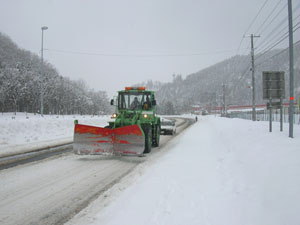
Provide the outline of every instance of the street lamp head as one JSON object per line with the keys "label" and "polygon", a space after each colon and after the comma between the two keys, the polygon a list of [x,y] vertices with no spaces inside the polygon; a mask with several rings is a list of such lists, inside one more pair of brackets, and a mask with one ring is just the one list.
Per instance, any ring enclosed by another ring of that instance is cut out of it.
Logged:
{"label": "street lamp head", "polygon": [[49,28],[46,26],[41,27],[42,30],[47,30]]}

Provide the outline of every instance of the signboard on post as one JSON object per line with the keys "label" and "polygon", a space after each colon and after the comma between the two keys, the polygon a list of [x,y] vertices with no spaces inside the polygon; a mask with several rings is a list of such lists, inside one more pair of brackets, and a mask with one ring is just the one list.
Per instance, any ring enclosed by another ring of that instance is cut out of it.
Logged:
{"label": "signboard on post", "polygon": [[[284,72],[282,71],[264,71],[262,75],[263,81],[263,99],[265,99],[269,100],[269,104],[268,102],[267,107],[269,110],[269,131],[272,132],[272,109],[275,109],[280,108],[280,131],[284,130],[283,129],[283,116],[282,101],[285,97],[285,85]],[[272,104],[272,99],[280,99],[280,102],[273,102]]]}
{"label": "signboard on post", "polygon": [[263,99],[280,99],[280,98],[284,99],[285,97],[285,85],[284,72],[282,71],[264,71],[263,74]]}

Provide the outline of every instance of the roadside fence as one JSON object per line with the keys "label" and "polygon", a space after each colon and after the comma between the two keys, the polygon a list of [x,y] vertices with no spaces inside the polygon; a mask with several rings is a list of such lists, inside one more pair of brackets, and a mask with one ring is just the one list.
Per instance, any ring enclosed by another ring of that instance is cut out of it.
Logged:
{"label": "roadside fence", "polygon": [[[239,118],[248,120],[252,120],[252,111],[246,110],[248,111],[229,111],[227,115],[227,117],[232,118]],[[257,121],[269,121],[269,110],[265,109],[257,109],[256,112],[256,117]],[[294,124],[300,124],[300,111],[298,107],[295,107],[294,122]],[[273,109],[272,120],[273,121],[280,122],[280,111],[279,109],[275,109],[274,111]],[[289,121],[289,114],[288,109],[289,108],[285,107],[283,109],[283,121],[284,123],[288,123]]]}

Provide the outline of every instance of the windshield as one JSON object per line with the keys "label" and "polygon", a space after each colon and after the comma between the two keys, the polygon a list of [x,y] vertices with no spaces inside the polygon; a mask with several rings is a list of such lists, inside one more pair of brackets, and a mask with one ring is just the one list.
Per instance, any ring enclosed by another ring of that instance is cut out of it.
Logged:
{"label": "windshield", "polygon": [[162,121],[162,125],[169,126],[173,126],[176,124],[172,121]]}
{"label": "windshield", "polygon": [[119,109],[140,110],[139,109],[147,110],[150,109],[151,105],[150,100],[150,93],[143,92],[145,93],[119,93],[118,105]]}

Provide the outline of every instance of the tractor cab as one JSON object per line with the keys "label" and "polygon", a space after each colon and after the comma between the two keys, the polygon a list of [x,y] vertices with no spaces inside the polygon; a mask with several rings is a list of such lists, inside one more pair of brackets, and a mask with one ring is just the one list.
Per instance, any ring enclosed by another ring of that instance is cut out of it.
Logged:
{"label": "tractor cab", "polygon": [[114,104],[114,100],[111,101],[111,104],[116,106],[117,111],[113,114],[112,119],[115,119],[115,121],[109,121],[109,127],[114,128],[121,127],[127,125],[139,124],[144,123],[152,123],[152,118],[155,118],[155,108],[156,102],[154,96],[154,91],[148,91],[143,87],[127,87],[123,90],[119,91],[116,99],[118,103]]}
{"label": "tractor cab", "polygon": [[[117,103],[117,107],[118,111],[127,110],[135,111],[142,110],[152,110],[156,103],[153,92],[151,91],[147,91],[146,92],[145,87],[126,87],[125,90],[121,91],[118,92]],[[114,101],[113,98],[111,101],[111,105],[114,105]]]}
{"label": "tractor cab", "polygon": [[126,86],[125,91],[119,91],[118,100],[118,110],[131,110],[135,111],[140,110],[152,110],[153,106],[157,105],[156,104],[153,93],[149,91],[145,91],[145,87],[141,87],[135,88],[127,87]]}

